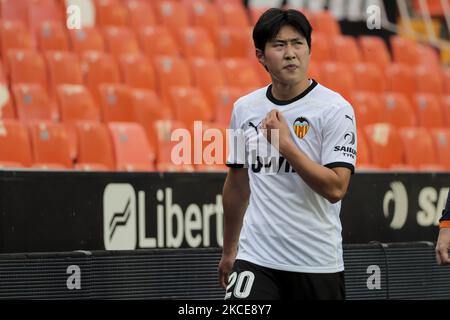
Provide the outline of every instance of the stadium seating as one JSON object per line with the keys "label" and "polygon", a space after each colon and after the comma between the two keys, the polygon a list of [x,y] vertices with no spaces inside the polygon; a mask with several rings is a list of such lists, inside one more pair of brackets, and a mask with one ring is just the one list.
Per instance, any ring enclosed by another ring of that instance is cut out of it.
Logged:
{"label": "stadium seating", "polygon": [[[240,0],[92,0],[94,21],[84,21],[81,29],[67,29],[64,19],[66,2],[57,0],[2,0],[0,4],[0,120],[26,126],[31,136],[30,160],[0,159],[0,164],[9,162],[13,165],[27,167],[91,170],[110,170],[221,171],[226,168],[221,164],[172,164],[171,149],[176,143],[170,141],[170,129],[185,128],[192,134],[192,123],[197,119],[209,128],[228,128],[234,102],[241,96],[271,82],[270,76],[256,58],[252,36],[252,27],[266,8],[262,6],[245,8]],[[450,170],[447,142],[450,123],[450,68],[441,65],[438,51],[433,47],[405,37],[400,33],[385,41],[375,36],[343,34],[337,20],[330,11],[304,10],[313,25],[311,61],[308,76],[339,93],[353,105],[358,125],[358,166],[365,170]],[[138,155],[131,152],[133,144],[118,144],[124,136],[137,137],[132,139],[145,146]],[[433,147],[425,159],[408,149],[415,140],[425,148]],[[44,153],[61,144],[69,151],[66,158],[65,151],[45,157]],[[106,153],[106,158],[96,158],[94,154],[96,139]],[[66,138],[56,138],[44,143],[35,137],[60,135]],[[435,2],[428,4],[434,13],[439,11]],[[123,152],[134,154],[128,160]]]}

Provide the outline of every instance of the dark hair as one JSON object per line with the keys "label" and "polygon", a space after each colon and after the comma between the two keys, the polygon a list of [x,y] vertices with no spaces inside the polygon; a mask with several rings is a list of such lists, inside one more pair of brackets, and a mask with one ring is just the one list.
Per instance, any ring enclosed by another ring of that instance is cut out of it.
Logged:
{"label": "dark hair", "polygon": [[311,39],[312,27],[305,15],[299,11],[291,9],[286,10],[277,8],[271,8],[264,12],[258,20],[253,30],[253,39],[255,47],[263,51],[267,42],[274,38],[279,32],[282,27],[288,25],[292,27],[305,37],[309,48],[311,51]]}

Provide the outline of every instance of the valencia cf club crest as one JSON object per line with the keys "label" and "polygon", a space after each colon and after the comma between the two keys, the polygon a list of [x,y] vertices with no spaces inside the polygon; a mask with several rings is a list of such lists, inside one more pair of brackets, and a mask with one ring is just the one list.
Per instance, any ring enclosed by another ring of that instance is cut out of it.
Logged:
{"label": "valencia cf club crest", "polygon": [[307,133],[310,127],[309,123],[307,119],[302,117],[298,117],[294,122],[293,127],[295,133],[298,138],[302,139]]}

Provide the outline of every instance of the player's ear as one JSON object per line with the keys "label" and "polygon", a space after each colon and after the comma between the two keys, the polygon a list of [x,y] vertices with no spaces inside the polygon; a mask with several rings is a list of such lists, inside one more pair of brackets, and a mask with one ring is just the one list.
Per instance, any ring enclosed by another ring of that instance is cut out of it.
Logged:
{"label": "player's ear", "polygon": [[258,60],[261,64],[265,65],[265,59],[264,54],[262,50],[257,48],[255,52],[256,56]]}

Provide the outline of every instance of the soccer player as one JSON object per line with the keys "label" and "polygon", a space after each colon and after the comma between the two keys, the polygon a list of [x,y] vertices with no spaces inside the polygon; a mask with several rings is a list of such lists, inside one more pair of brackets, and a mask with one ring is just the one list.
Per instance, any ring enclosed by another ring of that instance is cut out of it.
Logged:
{"label": "soccer player", "polygon": [[[230,168],[223,187],[224,229],[223,253],[218,268],[219,283],[226,291],[225,299],[345,299],[341,223],[339,217],[342,199],[346,192],[355,165],[357,140],[355,118],[353,108],[342,96],[307,77],[308,66],[311,55],[311,36],[312,28],[306,17],[299,11],[272,8],[266,11],[260,18],[254,28],[253,35],[257,58],[270,74],[273,83],[242,97],[235,102],[229,127],[237,132],[235,139],[231,138],[227,164]],[[262,135],[278,148],[279,155],[276,159],[271,152],[267,158],[255,146]],[[272,141],[278,132],[277,141]]]}
{"label": "soccer player", "polygon": [[449,252],[450,246],[450,189],[447,199],[446,205],[441,217],[439,227],[440,228],[437,242],[435,252],[436,250],[436,260],[439,265],[446,265],[450,264]]}

